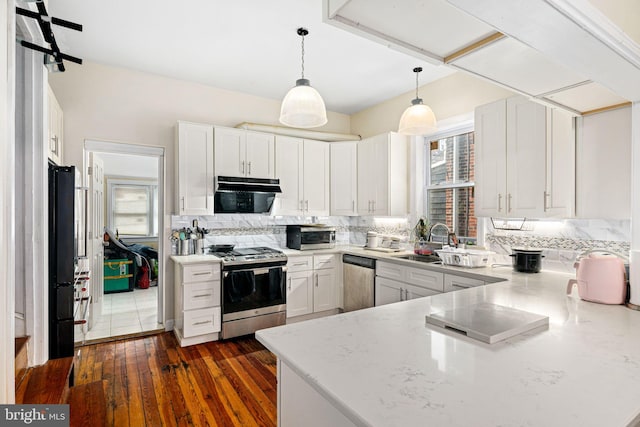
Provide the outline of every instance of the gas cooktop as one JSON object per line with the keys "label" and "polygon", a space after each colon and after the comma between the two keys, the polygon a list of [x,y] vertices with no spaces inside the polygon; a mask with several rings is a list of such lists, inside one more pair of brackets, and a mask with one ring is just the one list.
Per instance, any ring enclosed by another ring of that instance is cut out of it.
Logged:
{"label": "gas cooktop", "polygon": [[281,264],[286,264],[287,260],[287,256],[282,251],[267,247],[256,247],[252,248],[241,248],[228,252],[213,252],[212,254],[222,260],[223,265],[235,265],[254,264],[266,262],[270,263],[275,261]]}

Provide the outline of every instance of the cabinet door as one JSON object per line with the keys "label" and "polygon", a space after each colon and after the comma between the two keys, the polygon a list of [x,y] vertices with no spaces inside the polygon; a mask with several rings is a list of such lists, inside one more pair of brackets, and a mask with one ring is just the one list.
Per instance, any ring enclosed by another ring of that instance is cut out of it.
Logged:
{"label": "cabinet door", "polygon": [[404,269],[405,281],[409,283],[423,288],[427,288],[434,291],[437,293],[443,292],[444,286],[444,273],[418,268],[405,267]]}
{"label": "cabinet door", "polygon": [[384,134],[373,137],[372,143],[373,145],[372,174],[371,178],[374,184],[372,195],[372,213],[375,215],[389,215],[389,138],[387,134]]}
{"label": "cabinet door", "polygon": [[560,110],[548,108],[547,113],[547,139],[546,162],[546,184],[544,206],[545,216],[551,216],[568,218],[573,217],[575,210],[575,152],[576,142],[575,123],[574,119],[570,114]]}
{"label": "cabinet door", "polygon": [[398,302],[404,300],[404,292],[403,283],[381,277],[375,277],[375,306],[383,305]]}
{"label": "cabinet door", "polygon": [[440,292],[425,288],[417,286],[407,284],[404,285],[405,289],[405,300],[409,300],[429,296],[439,294]]}
{"label": "cabinet door", "polygon": [[206,125],[178,122],[178,169],[177,173],[178,181],[178,214],[183,215],[214,215],[213,198],[214,193],[213,184],[214,179],[213,170],[213,153],[214,149],[213,142],[213,126]]}
{"label": "cabinet door", "polygon": [[322,270],[314,271],[314,280],[315,282],[314,287],[313,304],[314,312],[318,312],[335,309],[337,307],[336,298],[336,269],[326,269]]}
{"label": "cabinet door", "polygon": [[358,196],[357,209],[359,215],[372,215],[372,203],[375,196],[375,175],[373,170],[374,154],[373,138],[367,138],[357,143],[357,192]]}
{"label": "cabinet door", "polygon": [[62,110],[50,86],[48,89],[48,125],[49,129],[48,136],[48,156],[55,164],[60,165],[62,164],[62,149],[63,115]]}
{"label": "cabinet door", "polygon": [[305,215],[328,216],[330,212],[330,200],[329,193],[330,189],[329,148],[329,143],[321,141],[304,140],[303,183],[304,187],[303,191],[304,197],[305,211]]}
{"label": "cabinet door", "polygon": [[521,97],[507,98],[507,184],[506,215],[512,217],[526,217],[539,218],[544,216],[546,132],[546,110],[544,106]]}
{"label": "cabinet door", "polygon": [[476,108],[475,115],[475,212],[478,217],[489,216],[506,216],[506,104],[506,100],[499,100]]}
{"label": "cabinet door", "polygon": [[357,199],[357,142],[349,142],[347,143],[332,143],[330,147],[330,181],[331,179],[330,205],[331,215],[348,216],[352,216],[357,215],[356,203]]}
{"label": "cabinet door", "polygon": [[246,156],[246,131],[239,129],[215,127],[215,176],[245,176],[247,171]]}
{"label": "cabinet door", "polygon": [[303,143],[302,139],[283,136],[277,136],[275,143],[275,164],[276,174],[280,181],[282,193],[277,195],[274,210],[274,215],[301,215],[303,207],[303,177],[302,173],[303,163]]}
{"label": "cabinet door", "polygon": [[287,276],[287,317],[291,317],[313,313],[313,271],[304,271],[302,272],[289,273]]}
{"label": "cabinet door", "polygon": [[275,178],[274,165],[275,137],[271,134],[255,132],[246,132],[246,176],[254,178]]}
{"label": "cabinet door", "polygon": [[481,286],[486,283],[482,280],[448,274],[445,274],[444,279],[444,292],[450,292],[477,286]]}
{"label": "cabinet door", "polygon": [[631,215],[631,191],[632,117],[632,108],[624,108],[586,116],[579,119],[581,123],[577,147],[577,171],[576,194],[577,216],[581,218],[622,219],[629,219]]}

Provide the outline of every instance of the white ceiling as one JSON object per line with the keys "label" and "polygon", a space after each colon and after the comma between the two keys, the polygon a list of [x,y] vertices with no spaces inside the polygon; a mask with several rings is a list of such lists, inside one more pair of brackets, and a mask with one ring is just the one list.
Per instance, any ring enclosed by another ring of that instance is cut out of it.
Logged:
{"label": "white ceiling", "polygon": [[424,70],[419,77],[421,85],[453,73],[448,67],[431,65],[424,61],[381,45],[322,22],[322,0],[182,0],[117,0],[103,1],[51,0],[49,4],[49,15],[81,24],[85,29],[81,33],[54,26],[54,34],[62,51],[89,61],[133,69],[273,99],[281,99],[300,76],[300,39],[295,30],[301,26],[308,28],[310,33],[305,39],[305,75],[324,98],[328,110],[351,114],[413,89],[415,85],[414,66],[422,66]]}

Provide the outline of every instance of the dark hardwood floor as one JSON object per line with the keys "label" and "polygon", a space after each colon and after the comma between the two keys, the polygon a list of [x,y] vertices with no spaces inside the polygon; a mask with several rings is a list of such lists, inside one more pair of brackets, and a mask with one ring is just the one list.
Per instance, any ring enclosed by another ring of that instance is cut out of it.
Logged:
{"label": "dark hardwood floor", "polygon": [[[216,426],[275,426],[277,410],[276,371],[276,357],[266,349],[251,336],[181,348],[171,332],[152,336],[86,346],[78,349],[75,365],[75,386],[99,381],[103,381],[107,410],[103,425],[120,427],[127,426],[172,426],[177,425]],[[94,419],[92,425],[102,425],[102,420]]]}

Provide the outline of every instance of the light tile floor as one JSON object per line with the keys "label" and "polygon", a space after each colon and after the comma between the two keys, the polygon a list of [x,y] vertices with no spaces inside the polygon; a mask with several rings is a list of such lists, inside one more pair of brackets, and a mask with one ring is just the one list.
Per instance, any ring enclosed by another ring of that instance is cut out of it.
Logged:
{"label": "light tile floor", "polygon": [[106,294],[103,296],[102,313],[94,313],[94,321],[93,326],[84,336],[80,327],[76,325],[75,336],[75,342],[90,341],[162,329],[162,325],[158,323],[157,312],[157,297],[158,287],[154,286],[147,289],[136,289],[132,292]]}

